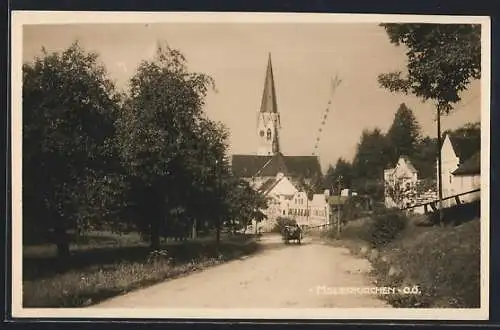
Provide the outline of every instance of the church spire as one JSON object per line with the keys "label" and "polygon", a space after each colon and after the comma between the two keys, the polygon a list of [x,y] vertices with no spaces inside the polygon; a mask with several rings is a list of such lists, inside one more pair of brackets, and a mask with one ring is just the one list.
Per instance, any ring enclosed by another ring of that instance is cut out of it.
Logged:
{"label": "church spire", "polygon": [[275,89],[273,71],[271,58],[271,54],[269,53],[267,68],[263,92],[261,105],[258,122],[259,141],[259,149],[258,154],[265,155],[272,155],[280,152],[279,134],[280,126],[280,120],[277,105],[276,91]]}
{"label": "church spire", "polygon": [[278,113],[276,95],[275,87],[274,82],[273,71],[271,58],[271,54],[269,52],[268,62],[265,80],[261,106],[260,112],[274,113]]}

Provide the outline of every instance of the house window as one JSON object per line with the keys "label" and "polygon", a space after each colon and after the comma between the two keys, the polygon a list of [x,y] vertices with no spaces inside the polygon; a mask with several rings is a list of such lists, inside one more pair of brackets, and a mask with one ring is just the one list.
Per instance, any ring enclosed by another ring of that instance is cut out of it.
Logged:
{"label": "house window", "polygon": [[452,181],[452,177],[450,174],[449,178],[449,182],[451,185]]}
{"label": "house window", "polygon": [[271,133],[272,135],[271,129],[268,129],[267,132],[267,140],[271,140]]}
{"label": "house window", "polygon": [[286,212],[284,211],[286,210],[283,210],[283,214],[284,216]]}

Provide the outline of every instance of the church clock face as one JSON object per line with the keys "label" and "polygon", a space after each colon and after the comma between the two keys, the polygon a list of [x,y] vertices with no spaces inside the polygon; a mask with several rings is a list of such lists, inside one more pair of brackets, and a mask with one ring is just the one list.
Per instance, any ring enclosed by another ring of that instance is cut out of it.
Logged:
{"label": "church clock face", "polygon": [[263,131],[265,130],[260,130],[260,133],[259,133],[261,137],[264,137],[265,132]]}

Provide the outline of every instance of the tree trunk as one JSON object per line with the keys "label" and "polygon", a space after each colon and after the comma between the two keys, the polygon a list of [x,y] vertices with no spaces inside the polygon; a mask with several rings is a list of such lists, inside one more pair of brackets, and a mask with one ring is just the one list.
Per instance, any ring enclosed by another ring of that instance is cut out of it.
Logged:
{"label": "tree trunk", "polygon": [[195,240],[196,240],[197,236],[197,224],[196,219],[193,219],[192,230],[192,239]]}
{"label": "tree trunk", "polygon": [[159,229],[160,229],[159,223],[159,219],[157,215],[155,217],[153,214],[150,230],[151,228],[150,237],[150,247],[153,249],[159,249],[160,245],[160,233]]}
{"label": "tree trunk", "polygon": [[443,205],[442,180],[442,156],[441,151],[442,147],[441,128],[441,114],[439,108],[437,110],[437,121],[438,155],[438,187],[439,209],[439,223],[442,228],[444,225],[443,209]]}
{"label": "tree trunk", "polygon": [[165,199],[161,198],[161,193],[157,186],[152,186],[154,187],[150,187],[149,193],[149,197],[146,201],[145,205],[148,206],[147,210],[150,211],[149,220],[150,218],[150,247],[155,250],[160,248],[160,239],[161,223],[165,218],[165,214],[166,206]]}
{"label": "tree trunk", "polygon": [[220,220],[218,220],[216,226],[217,226],[216,229],[216,242],[219,243],[220,241],[221,224]]}
{"label": "tree trunk", "polygon": [[66,230],[62,224],[57,224],[55,228],[55,241],[57,249],[57,256],[60,258],[65,258],[69,257],[70,253],[69,246],[69,235],[68,235]]}

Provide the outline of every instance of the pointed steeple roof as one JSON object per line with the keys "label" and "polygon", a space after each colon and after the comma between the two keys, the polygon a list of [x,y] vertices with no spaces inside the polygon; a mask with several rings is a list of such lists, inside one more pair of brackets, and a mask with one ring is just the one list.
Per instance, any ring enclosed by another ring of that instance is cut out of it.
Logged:
{"label": "pointed steeple roof", "polygon": [[276,95],[273,73],[271,58],[271,54],[269,53],[268,63],[265,80],[262,99],[261,107],[260,112],[274,113],[278,113]]}

